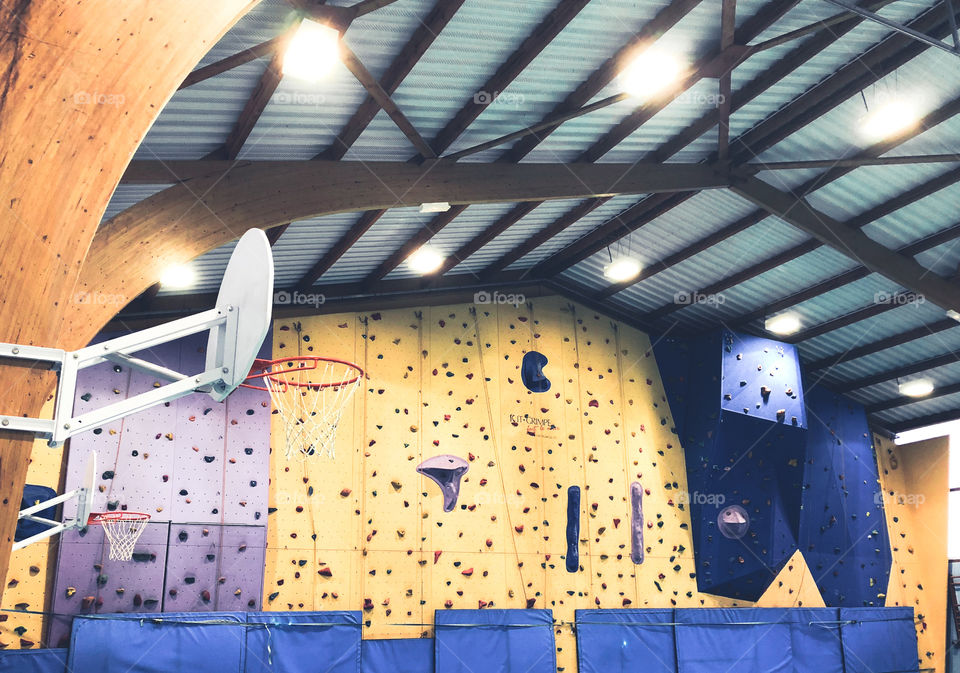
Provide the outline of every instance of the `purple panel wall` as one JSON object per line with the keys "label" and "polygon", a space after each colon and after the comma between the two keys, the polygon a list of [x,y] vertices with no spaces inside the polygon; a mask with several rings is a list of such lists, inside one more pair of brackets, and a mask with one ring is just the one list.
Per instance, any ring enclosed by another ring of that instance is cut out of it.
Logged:
{"label": "purple panel wall", "polygon": [[[91,525],[82,537],[75,531],[62,536],[55,585],[54,609],[58,614],[259,609],[265,551],[269,464],[270,403],[268,393],[240,388],[223,403],[215,403],[206,395],[194,394],[75,437],[70,441],[66,483],[68,490],[81,484],[89,453],[97,452],[98,474],[93,511],[124,510],[149,513],[152,519],[136,548],[135,561],[109,562],[102,528]],[[155,378],[123,367],[105,364],[83,371],[78,382],[75,410],[83,413],[157,386]],[[188,374],[203,371],[205,337],[196,336],[139,353],[143,358]],[[56,619],[47,642],[56,643],[69,633],[69,619]],[[74,516],[76,504],[65,505],[65,516]]]}

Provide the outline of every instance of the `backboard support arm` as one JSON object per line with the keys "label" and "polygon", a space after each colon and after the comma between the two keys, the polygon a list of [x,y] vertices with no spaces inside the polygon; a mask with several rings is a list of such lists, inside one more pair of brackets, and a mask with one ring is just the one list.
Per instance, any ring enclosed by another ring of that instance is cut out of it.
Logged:
{"label": "backboard support arm", "polygon": [[[225,305],[174,321],[74,351],[5,343],[0,343],[0,358],[20,362],[47,363],[57,374],[58,378],[53,419],[45,419],[0,415],[0,428],[31,433],[47,441],[50,446],[58,446],[70,437],[157,405],[172,401],[195,392],[205,392],[221,402],[232,390],[223,379],[237,368],[237,343],[240,308],[232,305]],[[79,415],[73,416],[78,371],[104,362],[125,365],[168,382],[151,390]],[[186,374],[131,356],[134,353],[201,332],[209,332],[216,347],[213,353],[207,352],[206,369],[198,374]]]}

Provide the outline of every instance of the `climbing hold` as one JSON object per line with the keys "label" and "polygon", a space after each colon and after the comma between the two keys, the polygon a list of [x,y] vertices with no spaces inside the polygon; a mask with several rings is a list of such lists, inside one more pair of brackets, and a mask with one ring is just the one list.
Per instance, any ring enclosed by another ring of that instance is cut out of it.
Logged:
{"label": "climbing hold", "polygon": [[566,538],[567,544],[565,567],[568,573],[576,573],[579,569],[579,543],[580,521],[580,487],[571,485],[568,490]]}
{"label": "climbing hold", "polygon": [[631,498],[631,560],[636,564],[643,564],[645,551],[644,549],[643,532],[644,519],[642,505],[642,499],[644,494],[644,490],[640,482],[636,481],[631,484],[630,492]]}
{"label": "climbing hold", "polygon": [[459,493],[460,482],[461,476],[468,471],[469,465],[467,461],[457,456],[443,454],[427,459],[416,468],[417,472],[431,479],[440,487],[444,502],[443,506],[444,512],[450,512],[455,508]]}

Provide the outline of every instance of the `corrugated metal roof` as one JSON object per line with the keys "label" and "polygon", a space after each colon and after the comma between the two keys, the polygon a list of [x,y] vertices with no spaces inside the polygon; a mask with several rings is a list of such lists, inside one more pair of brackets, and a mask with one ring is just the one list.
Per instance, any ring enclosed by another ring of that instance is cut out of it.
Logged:
{"label": "corrugated metal roof", "polygon": [[170,185],[148,185],[120,184],[116,188],[106,209],[101,221],[105,221],[122,211],[151,196],[170,187]]}
{"label": "corrugated metal roof", "polygon": [[[431,139],[452,117],[555,6],[555,0],[467,0],[395,93],[394,99],[425,138]],[[663,8],[670,0],[592,0],[447,151],[456,151],[538,122]],[[367,94],[342,65],[319,86],[284,79],[240,153],[246,159],[310,159],[328,146]],[[137,153],[137,159],[186,159],[202,157],[222,145],[267,65],[265,57],[174,94]],[[675,293],[699,290],[808,239],[807,235],[770,216],[758,224],[611,297],[608,304],[638,317],[674,301]],[[845,254],[823,247],[722,292],[723,301],[687,306],[667,316],[683,329],[698,330],[730,321],[856,266]],[[713,190],[696,195],[613,245],[613,254],[633,254],[648,268],[755,210],[751,203],[725,190]],[[744,133],[892,33],[887,27],[866,20],[737,111],[731,119],[732,136]],[[811,204],[844,221],[956,167],[956,163],[860,168],[811,194]],[[864,101],[856,95],[761,154],[756,162],[842,158],[861,152],[871,141],[858,132],[864,112]],[[863,92],[871,107],[896,94],[910,99],[922,115],[960,96],[956,56],[930,49]],[[344,38],[372,73],[381,76],[433,5],[433,0],[400,0],[356,21]],[[433,217],[411,208],[389,210],[322,278],[320,285],[360,281]],[[717,79],[704,79],[600,159],[632,163],[657,148],[717,104]],[[298,281],[360,216],[354,213],[310,219],[292,224],[274,247],[278,286],[291,286]],[[899,247],[959,223],[960,187],[952,186],[868,225],[863,231],[885,246]],[[800,343],[804,359],[818,359],[944,318],[942,309],[926,304],[901,307]],[[572,161],[641,104],[633,99],[563,124],[524,159],[528,162]],[[960,330],[949,330],[831,368],[824,382],[857,379],[960,348]],[[893,293],[902,288],[874,274],[794,306],[805,326],[816,326],[873,303],[878,292]],[[292,15],[286,0],[264,0],[220,40],[200,64],[210,63],[276,36]],[[450,275],[474,274],[579,204],[579,199],[544,203],[451,271]],[[720,3],[705,0],[661,38],[691,63],[718,47]],[[348,152],[346,160],[408,160],[416,151],[382,111]],[[634,195],[615,197],[509,268],[528,269],[614,218],[643,197]],[[514,203],[473,205],[430,241],[443,254],[451,254],[514,207]],[[947,121],[892,150],[891,155],[960,152],[960,117]],[[841,10],[823,0],[804,0],[753,42],[758,42],[837,14]],[[753,55],[733,71],[734,95],[809,37]],[[611,254],[604,249],[559,276],[590,293],[609,285],[601,273]],[[200,280],[191,292],[215,291],[233,244],[191,262]],[[960,263],[960,243],[950,242],[917,256],[919,261],[938,274],[952,275]],[[960,395],[916,403],[878,415],[891,422],[960,407]],[[157,185],[120,185],[107,209],[106,218],[164,188]],[[672,161],[697,162],[716,150],[716,127],[673,156]],[[798,186],[826,169],[761,172],[760,177],[785,190]],[[904,22],[936,4],[935,0],[899,0],[880,13]],[[896,382],[886,382],[855,393],[865,403],[897,397]],[[739,25],[768,4],[770,0],[741,0],[736,4]],[[934,374],[940,383],[960,381],[960,365],[942,368]],[[470,157],[467,161],[493,161],[510,147],[506,145]],[[390,281],[414,275],[403,264],[387,276]],[[594,100],[619,92],[620,82],[614,79]]]}

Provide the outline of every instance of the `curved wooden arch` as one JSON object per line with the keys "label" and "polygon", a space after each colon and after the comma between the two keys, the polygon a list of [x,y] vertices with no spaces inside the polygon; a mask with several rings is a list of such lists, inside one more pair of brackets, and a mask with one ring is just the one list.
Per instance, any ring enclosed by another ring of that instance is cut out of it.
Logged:
{"label": "curved wooden arch", "polygon": [[[0,341],[69,348],[89,341],[104,323],[91,321],[63,324],[84,259],[112,193],[132,155],[163,106],[203,55],[254,4],[256,0],[222,0],[198,3],[194,0],[50,0],[43,2],[12,0],[0,4],[0,192],[3,196],[4,217],[0,226]],[[0,577],[5,576],[33,440],[22,433],[0,432]],[[52,380],[49,372],[5,368],[0,401],[4,414],[37,415],[50,392]]]}
{"label": "curved wooden arch", "polygon": [[[452,204],[527,201],[684,190],[727,186],[729,178],[709,165],[591,164],[456,164],[444,162],[419,166],[400,162],[373,163],[320,161],[240,162],[205,161],[132,164],[130,174],[135,180],[156,180],[172,173],[182,175],[184,181],[129,208],[99,227],[80,275],[79,290],[86,292],[102,292],[128,303],[154,283],[169,266],[183,263],[239,237],[249,228],[269,228],[300,219],[342,212],[365,211],[446,201]],[[92,303],[74,306],[68,319],[71,325],[106,324],[120,307],[113,303]]]}

